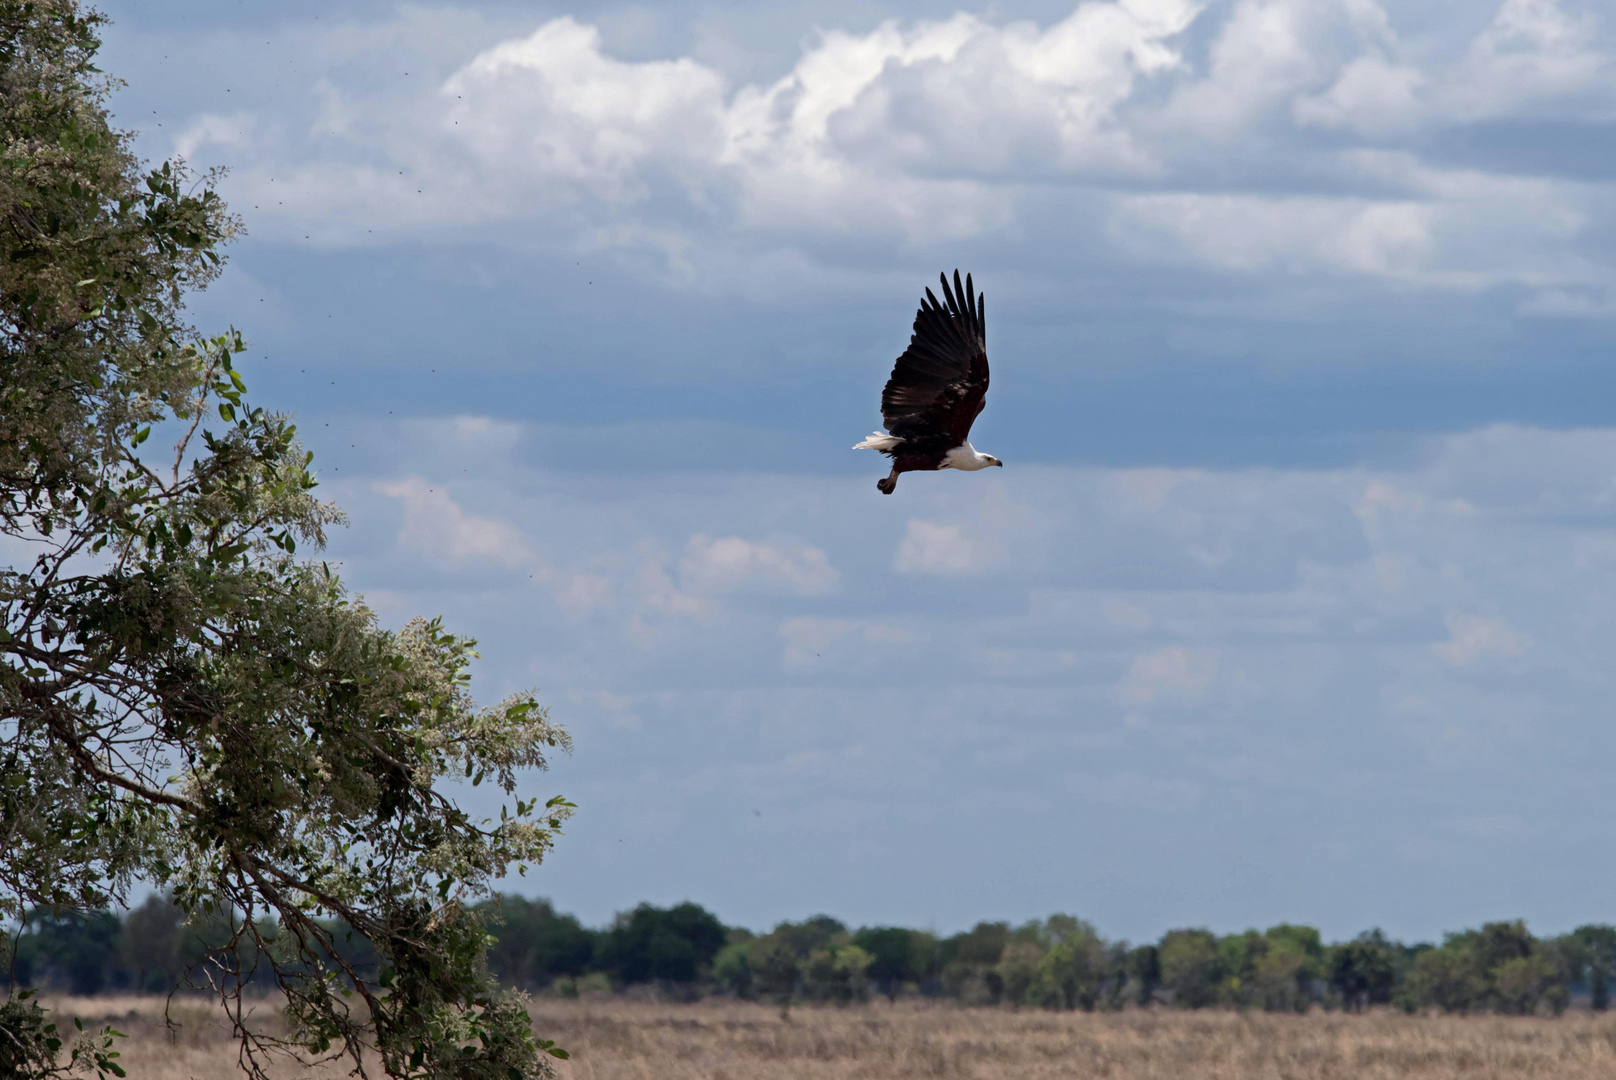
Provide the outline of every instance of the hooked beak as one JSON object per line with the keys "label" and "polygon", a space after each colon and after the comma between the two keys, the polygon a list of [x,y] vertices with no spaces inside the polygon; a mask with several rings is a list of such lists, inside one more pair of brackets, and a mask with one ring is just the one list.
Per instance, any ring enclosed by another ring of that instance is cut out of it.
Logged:
{"label": "hooked beak", "polygon": [[1003,467],[1003,463],[1001,459],[993,458],[993,466]]}

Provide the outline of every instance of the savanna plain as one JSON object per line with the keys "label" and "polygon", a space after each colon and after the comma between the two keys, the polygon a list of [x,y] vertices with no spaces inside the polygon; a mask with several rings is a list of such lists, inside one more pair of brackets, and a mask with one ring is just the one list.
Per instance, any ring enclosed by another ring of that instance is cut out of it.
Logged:
{"label": "savanna plain", "polygon": [[[571,1051],[571,1060],[555,1063],[564,1080],[872,1080],[931,1077],[982,1080],[1082,1077],[1115,1080],[1497,1080],[1529,1077],[1574,1080],[1616,1079],[1616,1014],[1574,1010],[1558,1018],[1314,1012],[1300,1016],[1224,1011],[1171,1012],[1136,1009],[1115,1013],[1018,1011],[908,1002],[844,1008],[795,1007],[786,1021],[772,1007],[744,1002],[657,1003],[616,1000],[536,1000],[532,1010],[537,1031]],[[77,1015],[88,1028],[108,1022],[125,1033],[121,1062],[135,1080],[225,1080],[235,1074],[237,1051],[221,1012],[195,999],[177,999],[168,1006],[176,1028],[165,1025],[163,998],[102,997],[51,1001],[62,1019]],[[329,1066],[312,1070],[287,1063],[271,1071],[275,1077],[341,1077],[347,1068]],[[273,1030],[275,1011],[267,1001],[256,1012],[256,1023]]]}

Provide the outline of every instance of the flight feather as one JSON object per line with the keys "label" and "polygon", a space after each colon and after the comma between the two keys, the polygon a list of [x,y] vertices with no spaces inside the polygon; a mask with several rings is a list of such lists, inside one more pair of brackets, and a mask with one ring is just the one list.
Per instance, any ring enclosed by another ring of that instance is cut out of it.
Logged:
{"label": "flight feather", "polygon": [[934,444],[939,452],[966,443],[973,422],[983,408],[990,377],[985,345],[985,297],[977,294],[969,275],[962,282],[956,270],[952,289],[946,275],[940,275],[943,302],[929,288],[916,315],[910,345],[900,356],[883,391],[881,409],[886,430],[905,440],[913,450],[931,450]]}

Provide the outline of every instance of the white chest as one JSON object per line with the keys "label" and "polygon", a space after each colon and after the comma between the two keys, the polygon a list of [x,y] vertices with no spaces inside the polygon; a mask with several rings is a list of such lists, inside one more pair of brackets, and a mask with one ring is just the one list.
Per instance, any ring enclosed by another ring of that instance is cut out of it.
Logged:
{"label": "white chest", "polygon": [[963,471],[976,471],[987,467],[992,463],[992,459],[975,451],[968,441],[962,445],[949,450],[944,456],[943,462],[938,468],[951,468]]}

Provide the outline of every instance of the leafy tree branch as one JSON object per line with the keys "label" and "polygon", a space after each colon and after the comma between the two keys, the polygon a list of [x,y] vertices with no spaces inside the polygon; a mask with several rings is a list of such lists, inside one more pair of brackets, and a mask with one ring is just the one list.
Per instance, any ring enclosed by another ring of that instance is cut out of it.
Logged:
{"label": "leafy tree branch", "polygon": [[[105,112],[111,81],[93,66],[102,17],[70,0],[0,1],[0,537],[19,557],[0,569],[0,918],[45,911],[86,913],[126,903],[136,882],[156,882],[192,917],[227,916],[233,929],[196,970],[230,1006],[248,1075],[263,1077],[274,1055],[344,1055],[359,1074],[376,1065],[394,1077],[534,1077],[547,1071],[520,999],[496,991],[482,964],[488,935],[470,902],[511,869],[542,860],[572,807],[517,797],[517,778],[570,743],[529,693],[479,708],[467,690],[475,644],[423,619],[389,632],[325,564],[298,555],[319,548],[342,513],[316,496],[317,478],[291,418],[253,405],[237,363],[245,344],[236,330],[205,338],[185,321],[185,296],[213,280],[240,225],[216,193],[217,174],[196,175],[180,160],[144,169]],[[118,1073],[106,1032],[69,1048],[33,1002],[15,994],[0,1009],[0,1058],[20,1076],[50,1076],[83,1065]],[[248,1028],[239,998],[248,973],[267,971],[286,999],[292,1034],[280,1039]],[[454,802],[447,784],[492,781],[511,801],[496,820],[475,820]],[[356,964],[331,922],[369,941],[380,969]],[[173,446],[152,450],[154,434],[167,433]]]}

